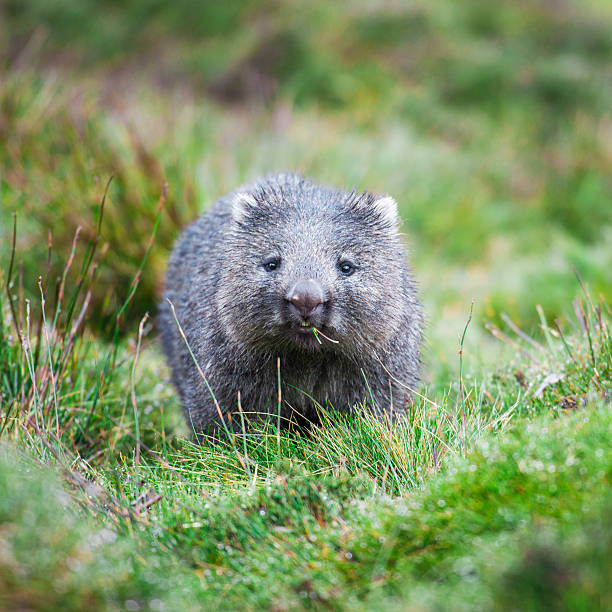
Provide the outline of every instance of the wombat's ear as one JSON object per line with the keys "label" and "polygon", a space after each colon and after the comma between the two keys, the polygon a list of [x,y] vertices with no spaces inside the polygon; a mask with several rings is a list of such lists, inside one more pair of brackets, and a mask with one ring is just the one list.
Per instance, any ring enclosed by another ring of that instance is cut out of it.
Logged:
{"label": "wombat's ear", "polygon": [[390,196],[379,196],[374,200],[373,205],[374,208],[381,218],[393,229],[397,229],[400,220],[399,218],[397,202]]}
{"label": "wombat's ear", "polygon": [[231,213],[233,219],[237,222],[241,222],[248,214],[250,210],[254,210],[258,205],[253,195],[247,192],[240,192],[235,194],[233,199]]}

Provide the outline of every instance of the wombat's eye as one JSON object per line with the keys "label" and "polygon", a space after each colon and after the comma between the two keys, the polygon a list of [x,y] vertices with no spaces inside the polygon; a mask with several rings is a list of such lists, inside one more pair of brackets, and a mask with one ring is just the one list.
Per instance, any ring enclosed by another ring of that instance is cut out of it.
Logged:
{"label": "wombat's eye", "polygon": [[263,262],[263,266],[265,270],[269,272],[277,270],[279,267],[281,262],[280,258],[275,257],[266,260]]}
{"label": "wombat's eye", "polygon": [[351,262],[345,260],[338,262],[338,267],[342,274],[346,276],[350,276],[354,272],[356,268],[355,267]]}

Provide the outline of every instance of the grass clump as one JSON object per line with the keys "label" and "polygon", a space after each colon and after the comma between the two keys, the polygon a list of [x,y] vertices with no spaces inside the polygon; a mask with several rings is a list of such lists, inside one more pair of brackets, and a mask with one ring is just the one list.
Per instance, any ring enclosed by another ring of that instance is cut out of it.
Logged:
{"label": "grass clump", "polygon": [[[547,415],[528,422],[520,422],[501,439],[484,438],[466,458],[451,462],[444,475],[429,482],[427,490],[405,500],[395,500],[389,503],[386,528],[365,530],[350,545],[367,552],[377,547],[385,552],[385,563],[379,571],[391,579],[383,582],[382,590],[397,589],[391,597],[416,605],[427,602],[427,607],[438,609],[504,608],[505,603],[524,609],[544,609],[558,599],[568,605],[574,600],[598,608],[602,598],[610,597],[609,588],[580,591],[593,571],[601,588],[612,568],[603,557],[601,543],[589,542],[598,551],[584,567],[579,564],[587,551],[584,538],[603,536],[610,528],[608,484],[611,475],[609,449],[610,407],[594,405],[569,417],[554,421]],[[550,561],[565,539],[583,540],[580,546],[557,559],[557,569]],[[531,571],[547,578],[534,590],[534,576],[525,570],[532,563]],[[547,537],[550,548],[545,553]]]}
{"label": "grass clump", "polygon": [[[66,480],[61,481],[56,472],[40,463],[17,447],[4,443],[0,445],[0,527],[2,550],[0,557],[0,605],[3,609],[62,610],[178,609],[195,609],[182,593],[183,588],[194,588],[196,580],[188,574],[177,572],[170,559],[160,556],[146,564],[141,563],[142,553],[149,555],[148,551],[135,549],[136,540],[120,536],[105,510],[108,500],[98,486],[69,476],[70,487],[66,488]],[[82,505],[92,509],[93,513],[81,511]]]}
{"label": "grass clump", "polygon": [[[430,609],[488,609],[530,605],[540,610],[557,601],[561,607],[575,603],[600,610],[609,599],[609,562],[606,544],[610,529],[609,508],[611,428],[609,407],[593,405],[560,420],[547,415],[520,422],[501,438],[486,436],[467,457],[450,461],[441,474],[428,480],[427,488],[391,497],[376,492],[368,480],[312,473],[299,466],[277,465],[276,476],[255,487],[224,487],[203,494],[194,472],[182,473],[181,483],[160,467],[129,465],[129,475],[107,472],[106,479],[123,491],[112,499],[108,483],[98,494],[99,508],[79,490],[72,495],[86,510],[79,510],[35,468],[26,476],[3,463],[2,500],[13,500],[1,515],[11,546],[19,549],[9,558],[6,596],[15,597],[21,588],[32,598],[57,590],[66,570],[69,578],[57,600],[76,610],[85,596],[94,607],[118,601],[175,603],[246,610],[258,606],[286,608],[332,607],[366,609],[412,605]],[[27,588],[17,579],[35,541],[40,554],[40,531],[44,534],[40,560],[27,566]],[[79,565],[81,540],[97,542],[94,526],[105,525],[103,535],[112,545],[86,546],[86,561]],[[55,538],[68,524],[70,533],[58,547]],[[37,509],[15,514],[15,504]],[[53,501],[56,495],[64,496],[64,506]]]}

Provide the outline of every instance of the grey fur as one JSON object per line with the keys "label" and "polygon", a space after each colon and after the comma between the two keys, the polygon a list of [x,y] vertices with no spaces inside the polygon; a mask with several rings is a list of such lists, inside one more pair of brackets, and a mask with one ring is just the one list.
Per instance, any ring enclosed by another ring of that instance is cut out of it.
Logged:
{"label": "grey fur", "polygon": [[[330,402],[337,410],[348,411],[365,400],[379,413],[403,410],[419,380],[422,313],[397,226],[397,208],[392,198],[332,189],[291,173],[267,176],[222,198],[183,232],[172,253],[167,274],[165,295],[173,304],[188,341],[224,413],[236,411],[238,390],[246,413],[277,414],[277,357],[281,364],[283,418],[289,418],[293,410],[309,419],[317,418],[312,398],[323,405]],[[159,325],[164,348],[189,426],[197,432],[208,432],[219,426],[218,412],[186,348],[166,299],[160,305]],[[320,345],[312,333],[301,335],[287,313],[289,287],[301,279],[315,279],[325,293],[324,313],[313,317],[313,324],[337,344],[320,336]],[[357,267],[352,275],[346,277],[338,267],[339,260],[349,260]],[[265,261],[280,257],[280,265],[272,272],[264,268]]]}

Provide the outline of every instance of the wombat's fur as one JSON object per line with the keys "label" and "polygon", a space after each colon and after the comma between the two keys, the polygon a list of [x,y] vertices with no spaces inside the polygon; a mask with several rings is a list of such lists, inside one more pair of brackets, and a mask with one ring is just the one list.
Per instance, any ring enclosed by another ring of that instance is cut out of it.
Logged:
{"label": "wombat's fur", "polygon": [[[220,199],[213,207],[185,230],[173,250],[167,275],[165,296],[174,304],[178,320],[223,413],[236,412],[239,390],[245,413],[278,414],[277,361],[280,357],[282,417],[290,418],[293,411],[309,419],[317,418],[313,399],[323,405],[329,402],[338,410],[347,411],[364,401],[378,413],[403,411],[419,378],[422,313],[398,230],[397,206],[393,198],[331,189],[290,173],[264,177]],[[173,381],[180,395],[188,425],[197,433],[215,430],[219,425],[219,414],[181,336],[166,299],[161,303],[159,320],[164,350],[171,368]],[[323,332],[316,338],[311,326]]]}

